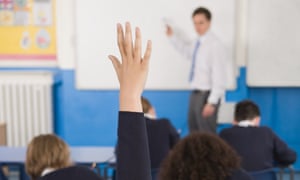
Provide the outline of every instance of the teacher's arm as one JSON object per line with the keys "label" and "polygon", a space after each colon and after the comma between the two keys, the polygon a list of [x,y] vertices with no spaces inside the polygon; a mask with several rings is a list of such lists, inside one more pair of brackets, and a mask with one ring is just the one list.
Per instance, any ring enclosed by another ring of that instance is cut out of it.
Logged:
{"label": "teacher's arm", "polygon": [[211,71],[212,75],[211,73],[212,85],[210,95],[209,95],[207,103],[204,108],[202,114],[205,117],[211,116],[216,110],[215,107],[219,102],[220,99],[224,96],[226,88],[227,74],[226,75],[227,60],[227,56],[225,50],[225,48],[221,45],[215,45],[212,54],[211,58],[212,56],[211,62],[212,60]]}
{"label": "teacher's arm", "polygon": [[180,30],[175,31],[174,28],[167,24],[166,25],[166,34],[169,39],[171,43],[178,52],[185,56],[187,60],[191,60],[192,58],[194,48],[195,44],[194,42],[186,38],[184,34],[183,33],[179,33]]}
{"label": "teacher's arm", "polygon": [[120,84],[120,93],[119,98],[120,102],[119,107],[120,111],[119,113],[118,136],[117,168],[117,178],[120,180],[151,180],[150,158],[148,146],[148,141],[144,116],[142,112],[141,97],[146,81],[147,77],[151,52],[151,42],[148,40],[146,51],[142,58],[141,45],[141,33],[138,27],[136,28],[135,35],[135,40],[133,44],[131,28],[130,23],[126,23],[126,29],[124,34],[122,27],[119,23],[117,29],[119,50],[121,55],[121,61],[119,61],[117,57],[110,55],[109,57],[112,62]]}

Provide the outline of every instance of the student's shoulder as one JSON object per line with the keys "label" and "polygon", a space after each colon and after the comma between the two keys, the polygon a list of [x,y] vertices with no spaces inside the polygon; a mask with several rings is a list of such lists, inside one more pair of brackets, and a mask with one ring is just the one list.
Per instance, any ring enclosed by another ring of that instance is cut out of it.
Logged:
{"label": "student's shoulder", "polygon": [[169,119],[165,118],[161,118],[157,119],[157,122],[165,125],[171,125],[171,123]]}
{"label": "student's shoulder", "polygon": [[235,131],[236,127],[234,126],[226,128],[225,128],[220,131],[220,136],[222,136],[233,133]]}
{"label": "student's shoulder", "polygon": [[265,132],[265,133],[274,134],[273,130],[270,128],[266,126],[262,126],[257,128],[260,129],[258,130]]}
{"label": "student's shoulder", "polygon": [[91,170],[89,168],[81,166],[72,166],[70,167],[69,167],[57,170],[42,177],[38,180],[47,180],[58,179],[69,178],[82,179],[101,180],[103,179],[101,178]]}
{"label": "student's shoulder", "polygon": [[147,118],[145,118],[148,125],[153,125],[158,126],[156,125],[161,126],[165,126],[171,124],[170,120],[166,118],[162,118],[154,119],[155,120],[145,117]]}
{"label": "student's shoulder", "polygon": [[72,171],[76,173],[74,174],[77,174],[81,176],[87,178],[85,179],[96,180],[101,180],[103,179],[99,176],[89,168],[88,167],[80,166],[73,166],[69,168],[71,172]]}

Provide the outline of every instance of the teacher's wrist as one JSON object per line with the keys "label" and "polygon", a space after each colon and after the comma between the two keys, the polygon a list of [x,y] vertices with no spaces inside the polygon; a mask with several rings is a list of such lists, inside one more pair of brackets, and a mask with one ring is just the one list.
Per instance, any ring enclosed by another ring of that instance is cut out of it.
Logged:
{"label": "teacher's wrist", "polygon": [[207,103],[206,105],[213,107],[217,107],[217,104],[211,103]]}

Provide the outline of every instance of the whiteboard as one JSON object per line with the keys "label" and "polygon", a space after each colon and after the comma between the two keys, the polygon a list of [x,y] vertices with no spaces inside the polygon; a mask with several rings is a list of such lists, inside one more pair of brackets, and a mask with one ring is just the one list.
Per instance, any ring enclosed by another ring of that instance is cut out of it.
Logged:
{"label": "whiteboard", "polygon": [[[213,14],[212,29],[217,36],[222,40],[228,50],[228,56],[233,62],[235,25],[235,0],[228,0],[224,1],[220,0],[125,0],[75,0],[76,4],[75,11],[76,25],[76,84],[79,89],[118,89],[117,79],[110,61],[106,58],[110,54],[119,55],[116,39],[116,22],[124,23],[129,20],[133,26],[137,26],[141,27],[144,44],[147,39],[151,39],[153,43],[153,49],[148,80],[146,86],[147,89],[169,90],[174,90],[189,89],[188,78],[190,67],[190,63],[174,49],[165,34],[165,26],[163,22],[164,17],[170,19],[179,27],[191,38],[196,36],[193,27],[191,16],[194,9],[199,6],[204,6],[210,9]],[[229,87],[235,88],[235,78],[233,74],[228,77]],[[233,69],[233,63],[231,68]]]}
{"label": "whiteboard", "polygon": [[248,85],[253,86],[300,86],[300,26],[299,22],[300,18],[300,0],[249,0],[249,22],[248,26],[249,32],[249,39],[248,60],[247,65],[248,69],[247,80]]}

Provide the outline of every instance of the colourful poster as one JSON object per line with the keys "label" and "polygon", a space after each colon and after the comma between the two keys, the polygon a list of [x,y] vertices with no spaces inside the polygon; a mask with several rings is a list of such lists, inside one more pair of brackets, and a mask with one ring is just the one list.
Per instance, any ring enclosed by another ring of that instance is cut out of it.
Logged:
{"label": "colourful poster", "polygon": [[37,26],[48,26],[52,24],[52,5],[50,0],[36,0],[34,5],[33,12],[34,24]]}
{"label": "colourful poster", "polygon": [[27,26],[31,24],[30,19],[30,8],[31,4],[26,0],[14,0],[14,24],[17,25],[23,26]]}
{"label": "colourful poster", "polygon": [[3,60],[56,60],[56,35],[55,12],[55,0],[0,0],[0,61]]}

